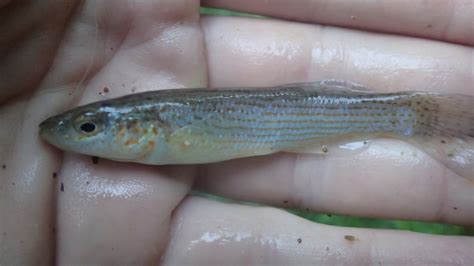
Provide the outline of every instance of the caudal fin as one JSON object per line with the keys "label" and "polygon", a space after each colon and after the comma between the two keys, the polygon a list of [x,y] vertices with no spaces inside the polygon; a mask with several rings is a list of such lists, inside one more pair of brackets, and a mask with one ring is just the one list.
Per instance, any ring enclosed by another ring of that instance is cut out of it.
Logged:
{"label": "caudal fin", "polygon": [[417,121],[414,129],[415,135],[414,140],[416,144],[426,152],[441,162],[457,174],[469,179],[474,180],[474,97],[465,95],[452,95],[430,94],[420,93],[414,97],[412,105],[415,108]]}

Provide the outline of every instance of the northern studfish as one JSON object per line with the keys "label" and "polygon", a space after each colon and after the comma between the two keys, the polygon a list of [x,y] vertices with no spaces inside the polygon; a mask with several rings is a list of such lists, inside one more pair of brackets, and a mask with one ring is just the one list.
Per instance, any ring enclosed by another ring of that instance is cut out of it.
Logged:
{"label": "northern studfish", "polygon": [[290,84],[266,88],[182,89],[143,92],[80,106],[44,121],[40,125],[40,135],[48,142],[62,150],[101,157],[113,160],[157,165],[174,164],[196,164],[217,162],[237,158],[285,152],[309,152],[330,153],[326,145],[330,143],[344,142],[374,138],[396,138],[415,145],[441,162],[456,173],[467,178],[474,179],[474,96],[417,92],[373,93],[362,86],[342,81],[329,80],[317,82]]}

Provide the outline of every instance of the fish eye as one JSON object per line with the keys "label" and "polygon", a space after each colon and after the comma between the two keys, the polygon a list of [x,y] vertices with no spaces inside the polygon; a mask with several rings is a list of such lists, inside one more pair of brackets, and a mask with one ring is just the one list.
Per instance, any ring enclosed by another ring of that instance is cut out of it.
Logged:
{"label": "fish eye", "polygon": [[81,124],[80,127],[81,130],[86,133],[91,133],[95,131],[96,129],[96,125],[94,123],[90,122],[86,122],[86,123]]}
{"label": "fish eye", "polygon": [[74,121],[74,126],[77,131],[82,134],[85,134],[89,136],[94,135],[98,133],[102,127],[102,123],[103,119],[102,118],[102,114],[91,111],[86,111],[81,113],[77,116],[76,117]]}

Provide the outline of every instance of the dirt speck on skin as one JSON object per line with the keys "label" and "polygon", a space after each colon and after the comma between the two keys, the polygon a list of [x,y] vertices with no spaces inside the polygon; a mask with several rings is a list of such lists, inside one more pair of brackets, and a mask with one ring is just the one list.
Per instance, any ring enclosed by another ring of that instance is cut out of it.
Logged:
{"label": "dirt speck on skin", "polygon": [[88,181],[86,181],[86,184],[89,185],[91,183]]}
{"label": "dirt speck on skin", "polygon": [[91,159],[93,164],[98,164],[99,160],[99,158],[95,156],[92,156]]}
{"label": "dirt speck on skin", "polygon": [[64,185],[62,181],[61,184],[60,191],[63,192],[64,192]]}
{"label": "dirt speck on skin", "polygon": [[326,252],[329,252],[330,248],[328,247],[326,247]]}
{"label": "dirt speck on skin", "polygon": [[288,200],[284,200],[283,202],[284,204],[288,204]]}
{"label": "dirt speck on skin", "polygon": [[298,244],[301,244],[302,243],[302,239],[300,238],[297,239]]}
{"label": "dirt speck on skin", "polygon": [[324,153],[328,153],[329,149],[328,151],[328,147],[324,146],[322,148],[322,152]]}
{"label": "dirt speck on skin", "polygon": [[55,172],[53,172],[52,176],[54,180],[57,176],[57,173]]}
{"label": "dirt speck on skin", "polygon": [[2,169],[6,169],[6,165],[4,163],[2,166]]}
{"label": "dirt speck on skin", "polygon": [[428,24],[427,23],[426,28],[432,28],[434,26],[432,24]]}
{"label": "dirt speck on skin", "polygon": [[345,234],[344,239],[348,241],[354,241],[358,239],[354,236],[350,235],[346,235]]}
{"label": "dirt speck on skin", "polygon": [[353,15],[349,17],[351,18],[350,19],[354,21],[357,20],[357,17]]}
{"label": "dirt speck on skin", "polygon": [[103,90],[98,93],[99,95],[104,96],[110,91],[108,87],[104,87]]}
{"label": "dirt speck on skin", "polygon": [[454,210],[458,210],[458,207],[453,207]]}

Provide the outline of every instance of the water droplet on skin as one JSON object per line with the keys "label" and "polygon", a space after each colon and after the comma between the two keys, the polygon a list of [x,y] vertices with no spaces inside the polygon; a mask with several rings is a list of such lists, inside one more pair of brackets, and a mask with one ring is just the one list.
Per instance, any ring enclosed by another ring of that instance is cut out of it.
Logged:
{"label": "water droplet on skin", "polygon": [[342,149],[347,149],[353,151],[364,148],[365,145],[368,145],[368,141],[357,141],[355,142],[346,143],[338,146]]}

